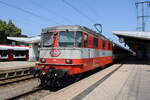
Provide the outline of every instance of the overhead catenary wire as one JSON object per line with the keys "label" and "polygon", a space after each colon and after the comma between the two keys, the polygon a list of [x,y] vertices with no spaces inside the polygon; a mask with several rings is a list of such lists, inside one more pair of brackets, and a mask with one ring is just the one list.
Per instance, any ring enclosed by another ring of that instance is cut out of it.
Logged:
{"label": "overhead catenary wire", "polygon": [[[84,13],[82,12],[78,9],[65,0],[62,0],[65,4],[69,6],[77,12],[84,17],[89,21],[93,23],[96,22]],[[94,15],[99,16],[97,14]],[[109,39],[111,38],[109,37],[108,37]],[[109,33],[108,36],[110,35]],[[95,10],[94,11],[95,13]]]}
{"label": "overhead catenary wire", "polygon": [[12,8],[19,10],[25,13],[29,14],[33,16],[41,19],[46,21],[50,21],[56,24],[60,24],[60,23],[50,19],[46,17],[41,16],[28,10],[21,8],[11,4],[5,3],[7,2],[0,1],[0,3]]}
{"label": "overhead catenary wire", "polygon": [[[29,0],[31,3],[32,1],[33,6],[34,4],[35,6],[40,8],[41,10],[41,8],[46,11],[55,15],[57,16],[60,15],[51,9],[49,9],[49,8],[45,6],[41,6],[40,4],[33,0]],[[68,17],[61,16],[60,18],[64,20],[62,21],[68,21],[66,22],[72,23],[71,19],[67,18]]]}
{"label": "overhead catenary wire", "polygon": [[[88,7],[89,11],[90,9],[92,13],[98,18],[100,18],[101,17],[97,11],[92,7],[88,4],[88,2],[84,0],[84,1]],[[105,36],[106,35],[108,36],[106,36],[109,40],[114,41],[110,38],[114,38],[114,36],[112,34],[106,33],[100,33]],[[101,24],[103,23],[98,23]],[[112,37],[109,36],[111,35]],[[96,28],[96,30],[97,30],[97,29]]]}
{"label": "overhead catenary wire", "polygon": [[85,3],[83,4],[86,4],[86,6],[91,12],[92,14],[93,12],[93,16],[94,14],[97,18],[101,18],[100,14],[98,13],[96,9],[89,4],[87,0],[81,0]]}
{"label": "overhead catenary wire", "polygon": [[62,0],[64,3],[73,9],[81,15],[87,19],[90,23],[93,23],[96,22],[84,13],[82,12],[71,4],[65,0]]}

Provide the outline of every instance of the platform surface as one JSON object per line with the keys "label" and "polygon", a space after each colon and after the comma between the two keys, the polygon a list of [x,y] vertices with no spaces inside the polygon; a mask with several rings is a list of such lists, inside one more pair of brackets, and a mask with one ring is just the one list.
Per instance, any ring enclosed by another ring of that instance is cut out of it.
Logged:
{"label": "platform surface", "polygon": [[134,64],[126,64],[124,65],[116,72],[109,78],[103,83],[100,85],[94,90],[86,96],[83,100],[150,100],[150,65],[146,65],[142,63],[141,64],[139,60],[139,63]]}
{"label": "platform surface", "polygon": [[6,61],[4,62],[0,62],[0,70],[8,70],[15,69],[24,68],[36,66],[35,65],[36,62],[22,61],[12,61],[8,62],[10,61]]}
{"label": "platform surface", "polygon": [[[114,65],[89,77],[71,85],[50,95],[43,98],[41,99],[44,100],[50,100],[48,99],[57,100],[150,100],[150,66],[147,62],[139,60],[133,61],[135,60],[130,59],[128,60],[127,60],[125,64],[122,64],[122,66],[108,78],[101,83],[99,84],[99,81],[106,75],[110,72],[115,69],[120,65],[118,64]],[[97,84],[99,85],[95,85],[96,84]]]}

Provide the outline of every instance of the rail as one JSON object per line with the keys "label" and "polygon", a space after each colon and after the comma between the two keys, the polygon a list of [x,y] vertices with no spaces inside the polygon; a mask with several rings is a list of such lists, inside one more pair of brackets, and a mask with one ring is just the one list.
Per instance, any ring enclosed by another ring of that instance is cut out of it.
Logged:
{"label": "rail", "polygon": [[0,70],[0,81],[3,80],[12,78],[19,77],[27,75],[30,75],[31,73],[30,69],[34,67],[29,67],[27,68],[16,69],[6,70]]}

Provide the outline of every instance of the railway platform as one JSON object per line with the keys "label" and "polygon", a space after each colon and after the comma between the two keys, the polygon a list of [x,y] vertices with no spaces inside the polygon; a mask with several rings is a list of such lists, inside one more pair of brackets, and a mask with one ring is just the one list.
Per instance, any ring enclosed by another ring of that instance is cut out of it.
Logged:
{"label": "railway platform", "polygon": [[23,68],[30,67],[35,65],[35,62],[23,61],[10,61],[12,62],[8,61],[4,61],[6,62],[0,62],[0,70],[9,70],[14,69]]}
{"label": "railway platform", "polygon": [[149,61],[145,60],[140,60],[133,58],[129,58],[131,59],[126,59],[124,63],[115,64],[90,76],[62,89],[43,98],[41,99],[44,100],[50,100],[48,99],[55,100],[150,100],[150,94],[149,96],[150,90],[150,68]]}
{"label": "railway platform", "polygon": [[9,78],[21,76],[30,74],[30,68],[34,67],[35,66],[35,62],[21,61],[13,61],[9,62],[5,61],[6,62],[0,62],[0,80],[7,79]]}

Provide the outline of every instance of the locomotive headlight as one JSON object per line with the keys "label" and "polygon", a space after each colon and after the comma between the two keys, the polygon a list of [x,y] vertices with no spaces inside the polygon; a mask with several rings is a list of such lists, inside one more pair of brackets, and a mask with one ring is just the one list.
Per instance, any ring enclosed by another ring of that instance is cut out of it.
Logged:
{"label": "locomotive headlight", "polygon": [[45,68],[45,65],[41,65],[41,68]]}
{"label": "locomotive headlight", "polygon": [[72,60],[70,59],[66,59],[66,63],[68,64],[72,64]]}
{"label": "locomotive headlight", "polygon": [[41,58],[41,62],[44,63],[46,62],[46,59],[45,58]]}

